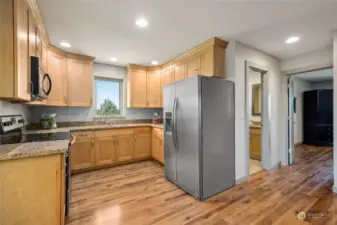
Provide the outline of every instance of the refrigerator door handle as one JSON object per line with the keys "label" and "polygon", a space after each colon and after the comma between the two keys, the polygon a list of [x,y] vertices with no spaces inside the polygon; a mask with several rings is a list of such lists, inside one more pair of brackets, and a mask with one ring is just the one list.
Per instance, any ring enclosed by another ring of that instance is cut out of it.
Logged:
{"label": "refrigerator door handle", "polygon": [[174,99],[173,110],[173,125],[174,123],[172,134],[173,132],[174,142],[175,148],[178,149],[177,131],[177,116],[176,112],[177,110],[178,98],[176,98]]}

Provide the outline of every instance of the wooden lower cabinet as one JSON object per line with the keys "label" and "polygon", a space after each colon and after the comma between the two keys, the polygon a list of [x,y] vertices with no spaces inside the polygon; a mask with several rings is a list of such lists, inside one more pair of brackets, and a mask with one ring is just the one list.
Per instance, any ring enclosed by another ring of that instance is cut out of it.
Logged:
{"label": "wooden lower cabinet", "polygon": [[0,161],[0,225],[15,225],[19,224],[26,225],[64,225],[64,208],[65,179],[64,157],[62,153],[56,155],[40,156],[17,159]]}
{"label": "wooden lower cabinet", "polygon": [[71,169],[72,171],[81,169],[85,169],[93,167],[95,164],[95,159],[94,142],[94,138],[76,138],[76,139],[75,143],[71,146],[70,153],[70,161]]}
{"label": "wooden lower cabinet", "polygon": [[135,134],[134,139],[135,144],[134,149],[134,157],[135,159],[139,159],[143,158],[150,157],[151,143],[151,133],[146,133],[142,134]]}
{"label": "wooden lower cabinet", "polygon": [[116,146],[117,144],[116,152],[116,156],[117,162],[121,162],[128,161],[132,160],[134,157],[134,135],[122,135],[116,137]]}
{"label": "wooden lower cabinet", "polygon": [[261,153],[262,149],[261,140],[261,128],[250,128],[250,158],[258,160],[261,160]]}
{"label": "wooden lower cabinet", "polygon": [[116,139],[108,136],[109,137],[99,137],[95,138],[95,165],[103,165],[112,164],[116,162]]}
{"label": "wooden lower cabinet", "polygon": [[164,143],[163,130],[158,129],[154,129],[152,135],[152,157],[157,160],[163,164],[164,164]]}

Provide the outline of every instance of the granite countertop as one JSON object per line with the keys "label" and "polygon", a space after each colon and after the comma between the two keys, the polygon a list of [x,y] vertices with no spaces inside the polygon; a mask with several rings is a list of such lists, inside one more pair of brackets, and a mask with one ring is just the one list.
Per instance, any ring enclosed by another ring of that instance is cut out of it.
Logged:
{"label": "granite countertop", "polygon": [[109,129],[120,128],[124,128],[143,127],[151,127],[163,129],[165,125],[161,124],[143,123],[139,123],[137,124],[123,124],[103,125],[97,125],[87,126],[67,127],[57,128],[53,129],[41,130],[26,130],[25,133],[28,134],[48,133],[65,132],[84,131],[91,131]]}
{"label": "granite countertop", "polygon": [[12,144],[0,145],[0,161],[14,159],[29,157],[38,156],[58,154],[62,154],[68,151],[69,140],[60,140],[56,141],[50,141],[36,142],[24,143]]}

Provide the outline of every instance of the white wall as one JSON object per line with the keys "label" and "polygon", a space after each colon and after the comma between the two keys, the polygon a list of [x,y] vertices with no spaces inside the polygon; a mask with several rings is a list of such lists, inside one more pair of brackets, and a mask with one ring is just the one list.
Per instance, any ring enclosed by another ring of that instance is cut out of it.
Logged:
{"label": "white wall", "polygon": [[0,100],[0,115],[21,115],[22,113],[24,120],[25,118],[26,123],[29,123],[30,121],[30,113],[27,106],[23,104],[17,103],[13,103],[6,101]]}
{"label": "white wall", "polygon": [[[162,109],[145,109],[127,108],[125,102],[126,104],[126,69],[122,67],[113,66],[102,64],[94,63],[94,76],[99,77],[120,79],[123,80],[124,97],[123,101],[124,117],[127,119],[152,119],[153,112],[157,112],[162,116]],[[39,122],[40,118],[43,113],[57,113],[57,122],[78,121],[92,121],[94,118],[96,110],[95,109],[95,86],[94,84],[93,93],[94,99],[93,103],[93,107],[89,108],[83,107],[31,107],[32,111],[31,122]]]}
{"label": "white wall", "polygon": [[281,64],[281,71],[284,73],[295,73],[301,71],[315,69],[323,67],[327,67],[332,66],[333,62],[333,52],[332,47],[330,47],[318,51],[312,52],[292,59],[284,60],[283,60]]}
{"label": "white wall", "polygon": [[[257,84],[261,84],[261,74],[257,72],[253,71],[250,70],[248,74],[248,96],[249,94],[248,103],[248,109],[250,109],[249,118],[250,121],[261,121],[261,116],[253,116],[252,113],[252,85]],[[261,98],[260,101],[261,103]]]}
{"label": "white wall", "polygon": [[307,91],[312,90],[311,83],[305,80],[298,78],[295,76],[291,79],[293,79],[294,89],[294,97],[296,97],[296,112],[294,116],[294,123],[295,121],[294,128],[294,144],[298,143],[303,142],[303,92]]}
{"label": "white wall", "polygon": [[[235,82],[235,148],[236,180],[244,179],[249,176],[249,166],[245,159],[249,157],[249,152],[247,147],[249,136],[245,137],[246,128],[245,125],[246,116],[245,101],[245,61],[247,60],[264,68],[268,68],[269,84],[269,97],[271,116],[271,128],[270,133],[271,137],[270,142],[270,161],[272,166],[276,166],[281,159],[281,152],[284,152],[286,147],[284,142],[286,133],[285,129],[286,127],[281,122],[281,115],[280,111],[286,107],[285,102],[282,95],[280,94],[283,83],[280,70],[280,62],[279,60],[260,51],[251,48],[235,41],[231,41],[229,44],[229,53],[227,53],[228,59],[226,59],[227,73],[227,79],[231,80]],[[230,53],[235,55],[234,60]]]}
{"label": "white wall", "polygon": [[[334,34],[333,43],[333,75],[334,79],[333,80],[333,84],[334,90],[337,90],[337,33]],[[333,166],[334,166],[333,170],[334,176],[334,185],[333,190],[336,194],[337,192],[337,134],[336,130],[335,130],[334,135],[334,146],[333,148],[334,156],[333,162],[334,160]],[[334,91],[334,104],[333,110],[334,110],[333,116],[334,115],[333,119],[334,123],[334,129],[335,129],[337,128],[337,91]]]}
{"label": "white wall", "polygon": [[311,82],[311,88],[315,90],[316,89],[333,89],[333,82],[332,80],[330,81],[315,82]]}

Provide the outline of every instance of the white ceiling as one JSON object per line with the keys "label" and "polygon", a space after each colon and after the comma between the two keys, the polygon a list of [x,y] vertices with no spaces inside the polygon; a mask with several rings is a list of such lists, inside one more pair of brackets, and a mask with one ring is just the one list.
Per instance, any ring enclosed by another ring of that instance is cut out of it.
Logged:
{"label": "white ceiling", "polygon": [[314,71],[302,73],[294,75],[297,78],[311,82],[317,82],[328,81],[332,81],[333,79],[333,72],[332,68],[328,68],[330,69],[326,69]]}
{"label": "white ceiling", "polygon": [[[147,65],[154,59],[161,63],[169,60],[179,55],[209,38],[216,36],[226,40],[237,40],[282,59],[290,58],[332,45],[332,31],[337,28],[337,4],[331,1],[319,0],[310,1],[300,0],[289,0],[285,1],[275,0],[262,1],[252,0],[132,0],[37,0],[51,43],[58,46],[61,41],[69,41],[72,45],[70,51],[94,56],[98,62],[121,65],[132,63]],[[135,26],[135,20],[140,17],[146,17],[149,21],[149,26],[143,30]],[[291,45],[284,44],[285,39],[292,35],[297,35],[301,37],[301,42]],[[108,60],[112,57],[118,57],[117,64]]]}

